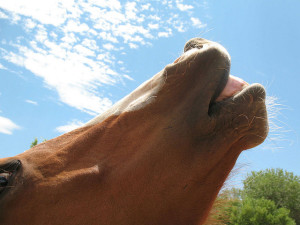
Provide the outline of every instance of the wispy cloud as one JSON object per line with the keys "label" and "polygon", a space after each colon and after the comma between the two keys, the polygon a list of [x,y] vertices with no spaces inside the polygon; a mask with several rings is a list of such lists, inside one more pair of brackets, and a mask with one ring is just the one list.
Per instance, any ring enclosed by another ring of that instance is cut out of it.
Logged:
{"label": "wispy cloud", "polygon": [[179,1],[181,0],[176,0],[176,4],[178,9],[182,11],[185,11],[190,10],[194,8],[192,5],[183,4],[182,1],[183,0]]}
{"label": "wispy cloud", "polygon": [[202,28],[206,27],[206,24],[202,23],[200,20],[200,19],[192,17],[191,19],[193,26],[198,28]]}
{"label": "wispy cloud", "polygon": [[4,19],[8,19],[9,17],[7,15],[0,11],[0,18]]}
{"label": "wispy cloud", "polygon": [[7,70],[7,68],[0,63],[0,69],[5,70]]}
{"label": "wispy cloud", "polygon": [[128,80],[128,75],[124,73],[126,66],[118,67],[118,56],[126,52],[126,48],[137,49],[144,45],[149,45],[154,39],[171,37],[175,32],[183,32],[192,27],[200,28],[204,26],[197,17],[193,17],[191,22],[190,17],[195,9],[192,5],[183,4],[183,0],[169,1],[144,1],[144,3],[131,1],[121,2],[117,0],[91,0],[83,1],[79,0],[71,1],[54,0],[47,2],[36,0],[20,1],[16,0],[0,1],[0,8],[5,9],[0,12],[0,17],[21,26],[30,36],[30,40],[20,36],[12,40],[7,40],[0,52],[0,56],[9,62],[25,68],[37,76],[42,78],[48,88],[55,90],[58,94],[59,100],[70,106],[93,115],[100,113],[110,107],[113,103],[109,98],[102,94],[101,89],[104,85],[114,85],[121,82],[124,78]]}
{"label": "wispy cloud", "polygon": [[158,37],[168,37],[172,35],[172,29],[167,29],[166,31],[160,32],[158,33]]}
{"label": "wispy cloud", "polygon": [[20,126],[19,126],[9,119],[5,117],[0,116],[0,133],[2,133],[10,135],[12,134],[14,130],[20,129]]}
{"label": "wispy cloud", "polygon": [[80,121],[75,120],[70,122],[66,125],[60,126],[55,129],[57,132],[61,133],[65,133],[71,131],[80,127],[84,124],[84,123]]}
{"label": "wispy cloud", "polygon": [[25,102],[29,103],[30,104],[37,105],[39,104],[35,101],[29,100],[25,100]]}
{"label": "wispy cloud", "polygon": [[15,0],[11,0],[9,1],[1,2],[0,7],[16,14],[23,15],[27,16],[39,21],[44,24],[51,24],[55,26],[61,25],[68,17],[72,17],[72,15],[68,15],[66,11],[67,7],[69,12],[72,12],[73,5],[70,1],[66,1],[54,0],[45,2],[36,0],[21,1]]}

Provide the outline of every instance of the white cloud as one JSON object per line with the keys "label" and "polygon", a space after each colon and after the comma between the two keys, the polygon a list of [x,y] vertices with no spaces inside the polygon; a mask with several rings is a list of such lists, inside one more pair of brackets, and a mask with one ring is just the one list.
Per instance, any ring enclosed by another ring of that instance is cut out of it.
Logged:
{"label": "white cloud", "polygon": [[66,86],[68,87],[62,87],[58,89],[58,90],[60,94],[61,101],[62,101],[71,106],[81,110],[88,113],[92,115],[96,115],[106,110],[110,107],[112,106],[112,101],[107,98],[102,98],[95,95],[94,94],[79,87],[78,88],[70,86]]}
{"label": "white cloud", "polygon": [[74,33],[65,33],[65,35],[61,40],[63,44],[64,42],[65,46],[70,46],[70,47],[74,44],[79,40],[75,35]]}
{"label": "white cloud", "polygon": [[151,15],[150,14],[149,19],[156,21],[160,21],[162,19],[157,15]]}
{"label": "white cloud", "polygon": [[173,7],[173,2],[174,4],[173,0],[162,0],[161,2],[162,4],[167,6],[168,8],[172,9]]}
{"label": "white cloud", "polygon": [[99,6],[105,8],[110,8],[111,10],[115,10],[119,11],[121,9],[121,5],[120,1],[116,0],[100,0],[102,1],[96,0],[89,0],[89,2],[93,5]]}
{"label": "white cloud", "polygon": [[138,45],[133,43],[129,43],[129,47],[133,49],[137,49],[138,47]]}
{"label": "white cloud", "polygon": [[48,39],[48,34],[45,27],[43,25],[39,25],[38,28],[38,30],[35,36],[36,41],[41,42],[43,42]]}
{"label": "white cloud", "polygon": [[74,120],[70,122],[66,125],[60,126],[55,129],[57,132],[64,133],[71,131],[80,127],[84,125],[84,123],[80,121]]}
{"label": "white cloud", "polygon": [[169,33],[167,32],[159,32],[158,35],[158,37],[169,37]]}
{"label": "white cloud", "polygon": [[143,37],[150,38],[150,39],[154,37],[152,36],[154,35],[150,34],[150,31],[140,25],[136,25],[127,23],[128,24],[120,25],[117,29],[113,29],[113,34],[116,36],[120,36],[124,39],[125,43],[128,43],[130,41],[134,41],[134,37],[139,34],[143,36]]}
{"label": "white cloud", "polygon": [[64,23],[67,17],[66,9],[60,0],[43,1],[37,0],[28,0],[24,1],[14,0],[11,0],[7,1],[0,1],[0,7],[8,11],[10,11],[16,14],[28,16],[33,18],[39,21],[44,24],[50,24],[56,26],[58,26]]}
{"label": "white cloud", "polygon": [[35,101],[29,100],[25,100],[25,102],[29,103],[30,104],[37,105],[39,104]]}
{"label": "white cloud", "polygon": [[111,84],[116,81],[110,76],[116,76],[115,72],[110,69],[107,65],[102,62],[96,62],[90,59],[85,56],[84,47],[75,49],[75,52],[67,52],[68,56],[66,59],[57,57],[59,54],[54,51],[64,51],[60,47],[52,43],[57,49],[53,48],[53,54],[48,52],[45,54],[42,52],[34,51],[25,47],[20,46],[19,48],[22,53],[19,57],[13,53],[6,56],[7,60],[16,64],[24,67],[38,76],[44,78],[45,82],[50,88],[54,88],[58,93],[62,102],[93,115],[103,112],[112,105],[112,102],[108,99],[94,92],[95,88],[100,84]]}
{"label": "white cloud", "polygon": [[158,21],[162,20],[161,19],[158,15],[150,15],[148,18],[151,20]]}
{"label": "white cloud", "polygon": [[0,18],[4,19],[8,19],[9,17],[7,15],[0,11]]}
{"label": "white cloud", "polygon": [[7,70],[7,68],[0,63],[0,69],[5,70]]}
{"label": "white cloud", "polygon": [[166,38],[172,35],[172,31],[169,27],[167,30],[168,31],[160,32],[158,33],[158,37],[165,37]]}
{"label": "white cloud", "polygon": [[133,81],[134,81],[134,79],[128,75],[122,75],[127,79]]}
{"label": "white cloud", "polygon": [[200,19],[192,17],[191,20],[194,27],[198,28],[202,28],[206,27],[206,24],[203,24],[200,20]]}
{"label": "white cloud", "polygon": [[108,50],[113,50],[115,48],[112,44],[108,43],[106,44],[104,44],[103,47],[104,48]]}
{"label": "white cloud", "polygon": [[55,40],[56,40],[58,36],[55,32],[51,31],[50,34],[51,37]]}
{"label": "white cloud", "polygon": [[105,41],[109,41],[114,43],[118,43],[118,41],[116,37],[113,37],[111,33],[107,32],[102,32],[98,34],[98,37],[104,40]]}
{"label": "white cloud", "polygon": [[134,19],[134,20],[138,19],[137,14],[136,16],[137,11],[136,6],[136,2],[127,2],[125,6],[126,13],[125,11],[126,18],[130,19]]}
{"label": "white cloud", "polygon": [[74,48],[73,48],[79,55],[84,56],[95,56],[95,52],[79,44],[79,45],[74,46]]}
{"label": "white cloud", "polygon": [[141,9],[144,10],[149,10],[151,6],[151,4],[149,3],[142,5]]}
{"label": "white cloud", "polygon": [[148,27],[151,29],[159,29],[159,24],[155,23],[157,24],[150,23],[149,25],[148,23]]}
{"label": "white cloud", "polygon": [[86,38],[82,41],[82,45],[88,48],[93,50],[97,50],[98,46],[97,48],[97,44],[95,40],[91,40],[91,39]]}
{"label": "white cloud", "polygon": [[11,21],[13,24],[17,24],[21,19],[21,16],[17,15],[19,14],[13,13],[12,12],[12,17]]}
{"label": "white cloud", "polygon": [[28,19],[25,21],[25,25],[28,30],[30,30],[36,27],[37,25],[32,19]]}
{"label": "white cloud", "polygon": [[[194,26],[198,28],[204,26],[198,18],[186,19],[192,16],[193,6],[184,4],[182,0],[157,2],[145,0],[142,4],[135,1],[127,1],[123,3],[117,0],[52,0],[47,2],[38,0],[21,1],[17,0],[0,1],[0,8],[6,9],[6,14],[0,12],[1,17],[22,26],[29,35],[21,38],[16,37],[6,41],[7,48],[0,52],[0,57],[5,60],[27,69],[37,76],[43,79],[45,86],[57,92],[61,102],[93,115],[103,112],[114,103],[99,90],[105,85],[114,85],[126,78],[132,80],[127,74],[126,63],[118,69],[119,56],[126,52],[126,48],[136,49],[143,45],[151,45],[151,41],[159,38],[172,36],[174,31],[183,32]],[[4,65],[0,64],[0,69],[5,69]]]}
{"label": "white cloud", "polygon": [[83,33],[88,31],[89,30],[89,26],[85,23],[81,23],[77,20],[69,20],[67,24],[63,29],[65,33],[74,32],[80,33],[83,34]]}
{"label": "white cloud", "polygon": [[185,32],[186,30],[183,24],[178,24],[180,25],[176,25],[175,28],[178,32]]}
{"label": "white cloud", "polygon": [[10,135],[12,134],[14,130],[20,129],[20,127],[14,123],[14,122],[9,119],[5,117],[0,116],[0,133],[2,133]]}
{"label": "white cloud", "polygon": [[181,11],[185,11],[190,10],[194,8],[192,5],[188,5],[180,3],[181,2],[177,0],[176,3],[177,8]]}

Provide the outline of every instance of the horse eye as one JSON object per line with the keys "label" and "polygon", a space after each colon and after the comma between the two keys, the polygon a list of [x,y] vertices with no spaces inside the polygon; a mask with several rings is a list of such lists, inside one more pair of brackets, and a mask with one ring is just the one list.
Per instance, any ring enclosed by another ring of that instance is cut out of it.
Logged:
{"label": "horse eye", "polygon": [[0,165],[0,193],[3,192],[9,183],[10,179],[13,179],[14,176],[16,171],[18,170],[21,165],[21,162],[18,160],[13,160],[3,165]]}
{"label": "horse eye", "polygon": [[8,183],[8,177],[10,176],[9,173],[1,173],[0,176],[0,193],[2,192],[7,185]]}

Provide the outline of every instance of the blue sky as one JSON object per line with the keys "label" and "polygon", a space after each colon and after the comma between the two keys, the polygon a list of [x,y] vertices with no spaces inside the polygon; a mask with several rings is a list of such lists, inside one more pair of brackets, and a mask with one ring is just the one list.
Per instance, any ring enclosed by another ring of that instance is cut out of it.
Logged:
{"label": "blue sky", "polygon": [[162,69],[165,65],[175,60],[181,53],[186,41],[194,37],[203,37],[220,43],[226,47],[232,58],[231,74],[241,77],[249,83],[260,83],[265,86],[271,103],[276,99],[270,112],[271,132],[264,144],[256,148],[243,152],[238,162],[242,167],[239,171],[238,180],[243,178],[248,171],[279,167],[300,175],[299,113],[300,39],[300,2],[296,0],[287,1],[231,0],[193,1],[173,0],[148,1],[90,0],[53,0],[49,1],[31,0],[12,0],[8,1],[0,0],[0,158],[16,155],[28,149],[35,137],[42,139],[51,139],[79,126],[104,111],[139,85]]}

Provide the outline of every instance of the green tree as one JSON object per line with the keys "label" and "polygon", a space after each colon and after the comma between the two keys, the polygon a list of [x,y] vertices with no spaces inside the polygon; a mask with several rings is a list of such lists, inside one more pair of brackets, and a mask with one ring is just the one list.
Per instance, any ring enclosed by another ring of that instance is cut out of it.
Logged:
{"label": "green tree", "polygon": [[289,217],[289,210],[285,208],[277,208],[273,201],[261,198],[262,199],[255,199],[246,197],[242,202],[240,206],[233,206],[229,224],[236,225],[296,225],[295,221]]}
{"label": "green tree", "polygon": [[240,206],[241,204],[241,190],[236,188],[233,188],[229,189],[225,189],[220,192],[216,200],[215,201],[208,218],[206,222],[205,221],[205,225],[229,225],[231,224],[230,220],[231,212],[232,214],[232,209],[236,206]]}
{"label": "green tree", "polygon": [[[33,142],[31,143],[30,148],[31,148],[37,145],[38,143],[38,138],[35,138]],[[43,141],[42,142],[48,141],[46,140],[48,139],[43,139]]]}
{"label": "green tree", "polygon": [[38,143],[38,139],[36,137],[32,143],[31,142],[30,148],[31,148],[37,145]]}
{"label": "green tree", "polygon": [[243,195],[246,195],[242,198],[248,197],[249,198],[260,199],[262,198],[270,200],[274,202],[277,208],[285,208],[290,210],[290,217],[294,219],[298,225],[300,222],[300,177],[294,175],[290,172],[284,171],[281,169],[267,169],[267,170],[256,172],[252,172],[244,181],[244,186]]}
{"label": "green tree", "polygon": [[218,199],[219,203],[220,202],[218,210],[218,212],[215,217],[220,224],[231,224],[230,222],[230,218],[233,208],[238,207],[241,205],[241,190],[236,188],[231,188],[233,189],[227,189],[223,190],[221,194],[219,194]]}

